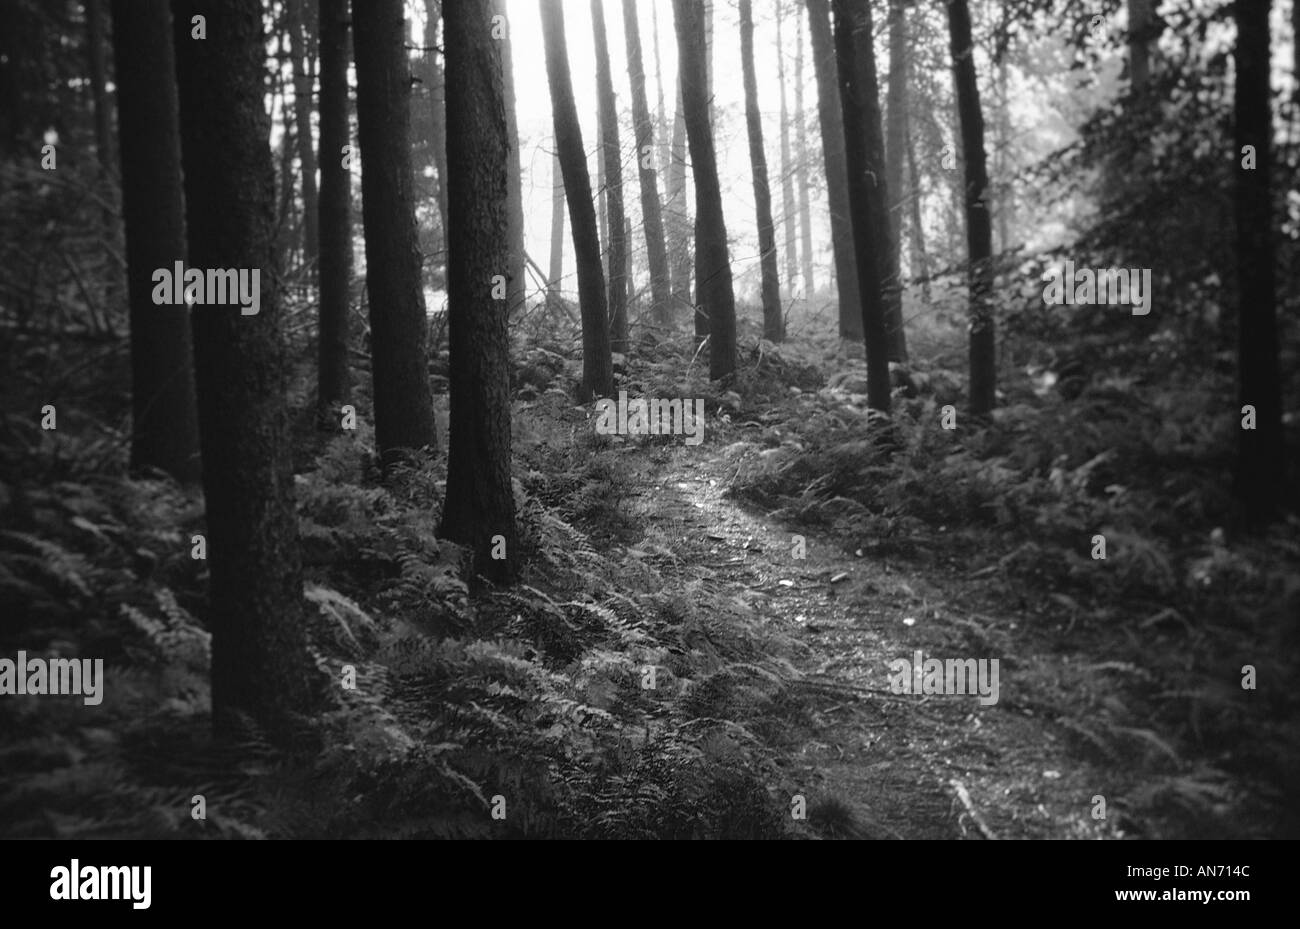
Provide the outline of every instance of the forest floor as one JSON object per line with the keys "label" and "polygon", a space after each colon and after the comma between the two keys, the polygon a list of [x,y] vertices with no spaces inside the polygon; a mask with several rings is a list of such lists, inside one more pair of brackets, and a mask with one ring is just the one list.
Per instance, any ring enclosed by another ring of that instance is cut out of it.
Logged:
{"label": "forest floor", "polygon": [[[1200,682],[1181,691],[1164,665],[1189,640],[1183,671],[1199,664],[1206,634],[1175,608],[1128,594],[1090,601],[1047,571],[1017,572],[1014,563],[1033,546],[986,513],[971,525],[911,524],[910,538],[846,498],[835,496],[833,476],[813,468],[810,488],[784,476],[805,452],[794,427],[826,417],[860,421],[864,401],[842,369],[866,373],[859,361],[837,359],[839,388],[799,390],[767,403],[725,394],[701,446],[676,443],[650,464],[635,439],[616,439],[615,449],[639,490],[628,503],[628,517],[637,524],[666,527],[682,566],[681,582],[698,583],[748,607],[794,641],[791,687],[806,707],[772,744],[787,783],[818,804],[813,826],[821,835],[887,838],[1048,838],[1215,837],[1285,834],[1295,828],[1295,795],[1273,764],[1254,769],[1210,731],[1227,716],[1240,721],[1261,708],[1244,711],[1230,684]],[[978,696],[894,693],[890,662],[919,652],[925,657],[999,660],[999,699],[988,706]],[[1261,754],[1295,757],[1294,701],[1262,710],[1287,736]],[[1204,559],[1187,558],[1198,583],[1223,584]],[[1294,545],[1283,596],[1295,600]],[[1220,627],[1207,637],[1230,637],[1242,652],[1244,636]],[[871,459],[858,434],[847,451]],[[783,345],[787,357],[809,357],[809,351]],[[1166,702],[1181,697],[1186,704],[1171,716]],[[771,494],[773,481],[784,484],[785,496]],[[912,407],[938,416],[934,403]]]}
{"label": "forest floor", "polygon": [[[1258,538],[1223,530],[1222,443],[1205,441],[1204,412],[1188,401],[1181,415],[1154,394],[1084,391],[1070,401],[1012,384],[995,421],[950,431],[939,426],[942,404],[962,405],[951,358],[913,366],[913,388],[896,393],[893,441],[882,443],[860,393],[865,367],[854,347],[794,340],[777,348],[748,337],[734,383],[711,384],[686,334],[620,362],[620,386],[631,397],[704,399],[704,441],[688,446],[683,436],[597,435],[594,411],[570,399],[580,353],[551,337],[518,346],[512,389],[516,489],[524,575],[514,589],[485,589],[462,576],[463,553],[436,537],[446,450],[385,482],[375,471],[369,429],[325,435],[314,429],[307,360],[293,379],[295,474],[314,662],[331,679],[352,664],[361,683],[355,691],[332,690],[300,752],[273,749],[254,726],[236,746],[210,738],[205,564],[190,557],[190,537],[204,525],[201,494],[125,470],[125,349],[88,346],[81,361],[15,346],[4,389],[21,411],[60,397],[59,430],[44,432],[23,412],[6,413],[0,451],[0,615],[0,651],[103,656],[109,684],[100,707],[65,698],[0,703],[0,834],[17,837],[483,837],[1132,838],[1297,836],[1300,701],[1296,695],[1300,546],[1293,517]],[[998,660],[997,703],[969,694],[894,693],[890,662],[923,658]],[[445,351],[431,362],[441,427],[446,423]],[[1106,561],[1087,557],[1096,531],[1111,543]],[[510,799],[508,822],[487,815],[498,796]],[[196,794],[207,797],[207,820],[190,817]],[[1258,670],[1257,688],[1240,686],[1245,664]],[[357,410],[368,409],[363,370]],[[1190,398],[1192,386],[1160,388]]]}
{"label": "forest floor", "polygon": [[[1095,794],[1114,796],[1113,776],[1102,767],[1076,757],[1063,742],[1066,732],[1052,717],[1051,708],[1017,686],[1016,677],[1060,681],[1073,656],[1044,652],[1047,642],[1033,641],[1022,616],[979,602],[979,586],[955,565],[943,571],[864,556],[813,530],[800,529],[806,557],[795,558],[792,529],[737,501],[728,493],[753,448],[742,440],[725,447],[679,448],[659,475],[661,492],[642,495],[631,511],[637,518],[667,522],[697,543],[681,553],[689,577],[746,600],[803,646],[794,687],[810,705],[806,723],[784,734],[782,767],[791,781],[805,784],[808,797],[836,797],[848,816],[822,809],[827,832],[874,838],[1009,838],[1114,836],[1122,818],[1112,811],[1104,821],[1091,818]],[[993,706],[980,706],[979,697],[894,694],[888,664],[897,657],[912,660],[917,648],[926,656],[1001,657],[1000,700]]]}

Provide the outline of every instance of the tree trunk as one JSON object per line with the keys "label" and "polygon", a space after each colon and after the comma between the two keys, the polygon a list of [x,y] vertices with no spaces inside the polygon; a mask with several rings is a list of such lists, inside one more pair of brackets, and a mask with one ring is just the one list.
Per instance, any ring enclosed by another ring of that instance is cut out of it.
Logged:
{"label": "tree trunk", "polygon": [[[445,67],[436,60],[436,54],[430,53],[432,59],[430,70],[430,103],[432,110],[430,125],[432,154],[436,175],[436,194],[444,246],[447,240],[448,217],[447,164],[446,147],[447,143],[445,103]],[[425,44],[432,49],[436,44],[436,25],[442,18],[441,0],[425,0],[426,18]]]}
{"label": "tree trunk", "polygon": [[288,714],[309,708],[316,684],[305,642],[302,606],[302,582],[285,390],[287,366],[273,245],[274,173],[268,142],[270,126],[264,103],[266,52],[262,4],[256,0],[228,0],[222,5],[220,28],[211,28],[205,41],[190,40],[191,16],[212,11],[202,0],[176,0],[177,73],[190,266],[201,269],[255,269],[260,272],[260,309],[256,315],[243,315],[236,306],[197,306],[193,325],[210,581],[211,677],[213,720],[219,732],[233,730],[238,714],[247,714],[278,733],[287,728]]}
{"label": "tree trunk", "polygon": [[[1237,171],[1235,192],[1236,246],[1239,298],[1239,402],[1255,408],[1255,428],[1239,428],[1237,488],[1249,526],[1259,528],[1286,507],[1285,457],[1274,279],[1275,274],[1271,183],[1271,133],[1269,3],[1264,0],[1238,0],[1234,7],[1238,34],[1235,53],[1236,79],[1234,95]],[[1243,147],[1252,145],[1257,160],[1252,168],[1241,168]]]}
{"label": "tree trunk", "polygon": [[[508,145],[507,177],[508,185],[507,209],[509,254],[508,269],[509,310],[513,313],[522,309],[526,301],[527,283],[526,279],[521,155],[518,131],[511,36],[507,30],[505,38],[500,40],[503,47],[501,56],[504,84],[504,95]],[[494,15],[506,15],[506,0],[494,0]]]}
{"label": "tree trunk", "polygon": [[780,91],[780,134],[782,202],[782,222],[785,244],[784,253],[786,293],[792,296],[799,271],[798,254],[798,242],[795,223],[797,218],[789,127],[790,122],[786,88],[783,3],[778,2],[776,8],[777,40],[776,56]]}
{"label": "tree trunk", "polygon": [[[658,325],[665,326],[670,323],[671,286],[656,170],[652,156],[655,149],[654,132],[647,101],[639,28],[634,0],[623,0],[623,15],[636,143],[636,155],[639,167],[641,203],[650,271],[653,308],[652,317]],[[662,112],[662,90],[660,106]]]}
{"label": "tree trunk", "polygon": [[794,109],[795,131],[795,181],[799,208],[801,265],[805,295],[810,297],[815,291],[815,282],[812,249],[811,211],[808,166],[808,152],[804,98],[804,46],[800,8],[796,6],[796,33],[795,104]]}
{"label": "tree trunk", "polygon": [[713,44],[715,11],[714,0],[703,0],[705,84],[708,104],[707,110],[710,127],[716,126],[714,79]]}
{"label": "tree trunk", "polygon": [[839,311],[839,333],[841,338],[856,341],[863,340],[861,294],[858,281],[852,225],[849,212],[848,185],[844,145],[844,129],[828,0],[806,0],[808,13],[813,62],[818,86],[818,107],[824,159]]}
{"label": "tree trunk", "polygon": [[666,176],[671,162],[670,136],[666,119],[666,109],[658,17],[659,4],[651,4],[652,20],[652,34],[657,96],[656,133],[659,147],[658,162],[658,172]]}
{"label": "tree trunk", "polygon": [[861,306],[868,373],[868,407],[886,413],[890,410],[891,394],[882,269],[887,250],[878,218],[883,191],[872,179],[880,176],[882,166],[871,158],[872,134],[879,135],[878,91],[869,5],[853,0],[834,0],[836,61],[840,80],[849,196],[859,281],[861,286]]}
{"label": "tree trunk", "polygon": [[190,314],[188,308],[153,304],[153,272],[159,268],[171,269],[186,257],[183,189],[171,17],[167,0],[114,0],[112,7],[119,117],[119,131],[129,306],[133,409],[131,463],[133,472],[157,468],[186,483],[196,483],[201,477]]}
{"label": "tree trunk", "polygon": [[104,32],[104,14],[101,0],[86,0],[85,9],[88,30],[87,39],[89,66],[94,115],[96,153],[103,180],[110,183],[113,176],[113,152],[111,126],[111,114],[106,83],[106,38]]}
{"label": "tree trunk", "polygon": [[[603,125],[598,118],[597,123],[596,193],[599,237],[602,248],[602,256],[607,254],[610,240],[609,231],[609,215],[607,195],[607,183],[605,173],[605,161],[603,154],[605,147],[603,135]],[[606,280],[610,275],[609,265],[604,265]]]}
{"label": "tree trunk", "polygon": [[1128,0],[1129,40],[1130,59],[1129,64],[1130,88],[1136,94],[1144,90],[1149,80],[1149,33],[1153,16],[1153,0]]}
{"label": "tree trunk", "polygon": [[583,378],[577,399],[584,404],[598,397],[612,397],[614,387],[607,315],[607,298],[593,198],[581,130],[573,94],[561,0],[540,0],[540,6],[548,76],[551,91],[554,129],[569,210],[576,261],[583,334]]}
{"label": "tree trunk", "polygon": [[[273,150],[273,156],[278,162],[277,203],[274,226],[276,266],[284,268],[293,264],[298,251],[298,244],[293,233],[297,227],[297,202],[295,197],[294,146],[294,132],[291,121],[287,115],[291,106],[287,90],[288,83],[284,75],[278,70],[274,73],[269,91],[271,98],[271,111],[285,114],[281,124],[282,132],[277,146]],[[276,31],[281,24],[277,20]]]}
{"label": "tree trunk", "polygon": [[492,278],[513,259],[509,216],[510,174],[514,170],[508,126],[508,64],[506,43],[492,38],[492,16],[500,11],[499,0],[458,0],[447,5],[444,22],[447,71],[448,188],[449,192],[448,283],[450,362],[450,415],[446,498],[439,534],[474,550],[475,572],[499,584],[515,578],[518,542],[511,477],[511,436],[508,323],[509,300],[492,299]]}
{"label": "tree trunk", "polygon": [[930,301],[929,264],[926,250],[921,206],[922,188],[921,178],[917,165],[910,130],[910,117],[905,115],[904,142],[908,166],[909,185],[908,198],[911,214],[911,246],[912,262],[916,274],[920,275],[923,301],[928,305]]}
{"label": "tree trunk", "polygon": [[902,222],[905,133],[907,37],[904,0],[890,0],[888,21],[890,68],[887,84],[885,187],[889,195],[889,217],[890,251],[887,282],[888,290],[886,306],[891,361],[906,362],[908,358],[902,311],[902,283],[901,276]]}
{"label": "tree trunk", "polygon": [[[668,199],[666,207],[666,231],[674,309],[678,311],[691,310],[693,316],[699,316],[693,311],[690,296],[691,272],[690,221],[686,193],[686,129],[681,94],[680,73],[677,78],[676,109],[670,151],[671,163],[668,178]],[[692,326],[698,331],[698,327],[693,321]]]}
{"label": "tree trunk", "polygon": [[319,252],[319,221],[316,176],[317,165],[313,145],[311,122],[313,82],[309,66],[310,27],[306,24],[303,12],[304,0],[289,0],[287,7],[290,42],[290,57],[294,89],[294,117],[297,147],[301,170],[301,185],[303,201],[303,262],[312,281],[318,280]]}
{"label": "tree trunk", "polygon": [[549,263],[549,300],[560,300],[560,285],[563,275],[563,237],[565,214],[565,191],[560,160],[557,147],[552,164],[552,185],[553,191],[552,206],[551,243]]}
{"label": "tree trunk", "polygon": [[965,169],[965,205],[967,224],[970,300],[970,408],[974,415],[986,415],[996,406],[996,349],[994,323],[991,309],[992,273],[991,257],[992,235],[988,204],[988,182],[984,144],[984,125],[979,95],[971,34],[971,22],[967,0],[948,0],[948,14],[957,104]]}
{"label": "tree trunk", "polygon": [[362,158],[362,191],[371,340],[376,444],[386,469],[404,452],[436,446],[436,429],[426,360],[427,323],[414,204],[409,121],[410,74],[403,33],[402,0],[353,0],[353,35],[357,80],[358,139]]}
{"label": "tree trunk", "polygon": [[709,113],[708,78],[703,17],[694,0],[674,0],[674,6],[682,89],[682,97],[696,191],[696,279],[701,309],[708,322],[710,343],[710,377],[715,380],[730,376],[735,370],[736,323],[733,284],[727,249],[727,238]]}
{"label": "tree trunk", "polygon": [[320,91],[319,114],[320,124],[321,180],[319,198],[320,316],[318,402],[318,421],[322,427],[338,428],[339,407],[350,398],[349,334],[350,288],[352,261],[351,196],[351,171],[343,165],[343,149],[350,143],[348,71],[349,57],[349,27],[348,0],[320,0]]}
{"label": "tree trunk", "polygon": [[1294,98],[1300,106],[1300,2],[1292,1],[1292,16],[1291,21],[1292,29],[1293,75]]}
{"label": "tree trunk", "polygon": [[760,249],[761,285],[764,326],[764,338],[778,343],[784,338],[782,306],[777,268],[775,233],[771,209],[771,197],[757,95],[757,84],[754,62],[752,5],[751,0],[739,0],[742,67],[746,106],[746,116]]}
{"label": "tree trunk", "polygon": [[628,316],[628,248],[624,207],[620,139],[602,0],[592,0],[591,9],[596,56],[598,115],[602,145],[602,160],[606,180],[609,215],[609,266],[608,295],[612,351],[627,353],[629,349]]}
{"label": "tree trunk", "polygon": [[1008,156],[1011,146],[1010,100],[1008,94],[1008,66],[1007,57],[1005,53],[997,63],[997,129],[998,143],[994,161],[996,201],[997,239],[999,252],[1005,252],[1011,247],[1011,215],[1014,203],[1009,179]]}

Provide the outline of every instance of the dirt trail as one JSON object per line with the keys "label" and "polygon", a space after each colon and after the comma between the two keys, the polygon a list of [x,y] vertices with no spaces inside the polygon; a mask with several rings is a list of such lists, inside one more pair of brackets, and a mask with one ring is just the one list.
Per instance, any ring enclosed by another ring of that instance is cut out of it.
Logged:
{"label": "dirt trail", "polygon": [[[634,516],[702,540],[708,555],[693,571],[722,593],[742,597],[770,621],[783,624],[809,651],[796,665],[803,678],[794,685],[812,705],[811,724],[795,734],[785,770],[793,783],[805,785],[810,805],[816,797],[835,797],[852,812],[850,835],[885,838],[1096,837],[1107,827],[1089,816],[1092,795],[1106,792],[1101,774],[1070,755],[1056,723],[1014,699],[1016,664],[1007,645],[1017,621],[967,613],[952,600],[960,575],[930,580],[870,557],[856,556],[808,529],[792,529],[745,507],[726,494],[745,457],[707,443],[695,448],[674,447],[653,479],[658,490],[638,496]],[[1000,701],[983,707],[977,696],[897,695],[890,692],[888,663],[899,657],[911,658],[918,648],[928,657],[1001,657]],[[806,558],[794,558],[792,537],[797,533],[806,538]],[[1068,656],[1042,656],[1022,661],[1069,661]]]}

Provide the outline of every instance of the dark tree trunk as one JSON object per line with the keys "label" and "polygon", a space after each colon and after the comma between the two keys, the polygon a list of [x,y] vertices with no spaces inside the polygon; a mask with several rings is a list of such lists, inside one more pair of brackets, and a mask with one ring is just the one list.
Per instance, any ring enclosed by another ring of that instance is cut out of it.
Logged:
{"label": "dark tree trunk", "polygon": [[658,16],[659,4],[651,4],[653,49],[654,56],[657,97],[656,134],[660,148],[658,163],[659,172],[665,175],[668,171],[671,160],[670,137],[666,119],[666,109]]}
{"label": "dark tree trunk", "polygon": [[903,185],[906,118],[906,16],[904,0],[890,0],[888,21],[890,67],[887,84],[885,188],[888,193],[890,246],[887,286],[888,290],[886,306],[891,361],[906,362],[908,358],[902,311],[902,291],[901,270]]}
{"label": "dark tree trunk", "polygon": [[237,306],[198,306],[194,311],[194,341],[210,578],[211,677],[213,718],[219,732],[230,729],[241,712],[280,732],[290,713],[309,708],[316,682],[304,639],[301,572],[286,401],[286,357],[273,244],[274,172],[268,143],[270,124],[264,105],[266,50],[262,4],[256,0],[227,0],[204,41],[190,40],[191,16],[212,11],[202,0],[175,0],[175,35],[190,267],[260,270],[260,312],[245,316]]}
{"label": "dark tree trunk", "polygon": [[886,181],[886,160],[877,68],[874,51],[874,31],[870,9],[854,14],[860,17],[858,28],[872,38],[857,44],[858,53],[865,59],[858,64],[864,68],[862,89],[866,96],[866,182],[872,186],[872,195],[869,199],[869,221],[874,225],[873,240],[878,246],[877,266],[881,279],[881,295],[889,361],[903,361],[901,332],[895,329],[894,322],[901,319],[898,261],[898,254],[890,219],[891,192]]}
{"label": "dark tree trunk", "polygon": [[1011,215],[1014,205],[1011,187],[1008,178],[1008,154],[1013,143],[1011,139],[1010,106],[1008,95],[1008,58],[1004,54],[998,63],[997,92],[997,130],[998,142],[994,160],[995,189],[997,193],[995,214],[997,219],[999,252],[1005,252],[1011,247],[1010,238]]}
{"label": "dark tree trunk", "polygon": [[[1271,4],[1265,0],[1237,0],[1234,8],[1238,33],[1235,56],[1236,78],[1234,95],[1237,171],[1235,194],[1236,244],[1239,297],[1239,402],[1255,407],[1255,429],[1239,429],[1237,487],[1249,524],[1256,528],[1276,517],[1286,504],[1285,457],[1274,279],[1275,275],[1271,183],[1271,114],[1269,12]],[[1253,146],[1257,158],[1254,168],[1241,168],[1243,146]]]}
{"label": "dark tree trunk", "polygon": [[107,42],[104,30],[104,17],[102,0],[86,0],[85,9],[88,31],[87,36],[88,54],[95,127],[96,153],[103,178],[107,181],[113,177],[113,161],[110,105],[108,97],[106,77],[106,50]]}
{"label": "dark tree trunk", "polygon": [[843,121],[828,0],[807,0],[813,61],[818,87],[818,109],[827,184],[827,193],[838,296],[840,338],[856,341],[863,340],[861,294],[858,281],[852,225],[849,208],[847,171],[845,161]]}
{"label": "dark tree trunk", "polygon": [[965,205],[967,224],[970,300],[970,409],[974,415],[990,413],[996,404],[996,348],[994,322],[991,309],[992,274],[991,256],[992,234],[988,203],[988,182],[984,141],[984,124],[979,95],[971,34],[971,22],[967,0],[948,0],[948,14],[957,103],[965,168]]}
{"label": "dark tree trunk", "polygon": [[617,116],[602,0],[592,0],[591,9],[596,56],[598,115],[609,214],[608,218],[609,266],[608,291],[612,351],[626,353],[629,348],[628,317],[628,251],[623,194],[621,155]]}
{"label": "dark tree trunk", "polygon": [[201,475],[189,308],[154,304],[152,274],[158,268],[170,269],[186,257],[183,188],[171,16],[168,0],[114,0],[112,5],[120,131],[121,165],[130,323],[133,415],[131,461],[133,471],[157,468],[186,483],[197,482]]}
{"label": "dark tree trunk", "polygon": [[[599,240],[602,246],[602,256],[607,252],[610,240],[609,231],[609,217],[605,171],[603,127],[598,118],[597,122],[596,169],[597,173],[595,190],[597,202],[598,228]],[[610,275],[609,266],[604,265],[607,282]]]}
{"label": "dark tree trunk", "polygon": [[311,28],[304,16],[304,4],[308,0],[289,0],[287,7],[294,92],[294,117],[297,147],[302,176],[301,184],[303,201],[303,261],[308,270],[310,279],[317,280],[319,263],[319,208],[316,178],[316,157],[314,152],[311,121],[313,88],[313,77],[310,67]]}
{"label": "dark tree trunk", "polygon": [[678,311],[691,310],[694,318],[692,325],[698,336],[700,332],[699,314],[693,311],[690,297],[691,275],[690,217],[686,194],[687,165],[685,120],[681,99],[680,73],[677,80],[676,107],[670,150],[671,165],[669,170],[666,213],[666,231],[674,309]]}
{"label": "dark tree trunk", "polygon": [[[650,271],[653,308],[653,318],[658,325],[665,326],[670,322],[671,286],[656,170],[653,158],[648,156],[654,152],[654,132],[647,101],[639,28],[634,0],[623,0],[623,14],[636,143],[636,155],[639,168],[641,202]],[[660,111],[663,105],[661,84]]]}
{"label": "dark tree trunk", "polygon": [[540,5],[548,75],[552,100],[554,130],[569,210],[576,261],[583,334],[583,377],[578,396],[580,403],[611,396],[614,388],[607,315],[607,299],[594,204],[579,120],[573,94],[561,0],[540,0]]}
{"label": "dark tree trunk", "polygon": [[[797,214],[794,187],[794,176],[789,128],[790,122],[787,100],[787,85],[785,68],[784,21],[783,4],[778,2],[776,9],[777,37],[777,59],[778,81],[780,88],[780,134],[782,205],[782,222],[785,246],[784,251],[786,294],[793,294],[799,271],[796,225]],[[812,295],[805,293],[805,298]]]}
{"label": "dark tree trunk", "polygon": [[701,310],[708,322],[710,345],[710,377],[715,380],[730,376],[735,370],[736,326],[733,284],[727,248],[727,239],[709,110],[708,80],[704,26],[702,12],[693,0],[674,0],[683,102],[696,194],[696,281]]}
{"label": "dark tree trunk", "polygon": [[928,305],[930,301],[929,266],[928,257],[926,249],[921,207],[922,183],[916,160],[910,129],[910,117],[905,117],[904,142],[908,164],[909,188],[908,195],[911,217],[911,245],[912,263],[921,280],[922,299]]}
{"label": "dark tree trunk", "polygon": [[[500,8],[494,0],[458,0],[447,5],[444,22],[447,71],[448,187],[449,191],[448,282],[450,362],[450,415],[447,484],[440,534],[474,550],[475,572],[497,583],[512,581],[517,563],[517,538],[511,474],[508,319],[509,301],[492,299],[492,278],[512,259],[509,218],[509,176],[513,168],[509,142],[504,43],[492,37],[492,17]],[[493,559],[494,547],[506,557]]]}
{"label": "dark tree trunk", "polygon": [[560,299],[560,284],[563,274],[563,238],[565,211],[565,192],[559,156],[557,148],[552,165],[552,185],[553,189],[550,256],[548,285],[550,290],[548,297],[554,300]]}
{"label": "dark tree trunk", "polygon": [[872,134],[879,135],[878,93],[869,7],[854,0],[835,0],[835,54],[840,79],[850,207],[861,296],[861,306],[868,373],[868,406],[887,413],[892,405],[882,271],[887,249],[877,217],[881,214],[882,186],[872,182],[880,176],[882,166],[871,158]]}
{"label": "dark tree trunk", "polygon": [[780,342],[784,337],[782,307],[778,275],[774,225],[771,210],[771,197],[757,96],[757,86],[754,62],[752,5],[751,0],[739,0],[742,68],[746,105],[746,116],[760,249],[761,285],[764,326],[764,338]]}
{"label": "dark tree trunk", "polygon": [[1129,71],[1130,87],[1135,94],[1144,90],[1149,80],[1149,48],[1151,21],[1153,14],[1153,0],[1128,0],[1129,42]]}
{"label": "dark tree trunk", "polygon": [[409,122],[410,71],[405,49],[402,0],[353,0],[353,35],[357,80],[358,139],[362,158],[362,191],[371,340],[376,445],[387,468],[401,452],[436,446],[436,429],[426,361],[426,318],[414,204]]}
{"label": "dark tree trunk", "polygon": [[801,267],[805,294],[809,298],[815,291],[812,236],[806,117],[804,102],[804,46],[800,8],[796,5],[796,55],[794,105],[795,137],[795,180],[799,211]]}
{"label": "dark tree trunk", "polygon": [[[501,41],[508,145],[507,180],[508,184],[507,193],[509,306],[511,314],[523,308],[527,291],[524,236],[524,216],[522,190],[521,155],[518,131],[511,37],[508,31]],[[494,0],[494,15],[506,16],[505,0]]]}
{"label": "dark tree trunk", "polygon": [[1300,3],[1293,1],[1291,22],[1292,28],[1293,74],[1294,98],[1300,105]]}
{"label": "dark tree trunk", "polygon": [[350,397],[351,385],[349,359],[349,292],[352,266],[351,171],[343,165],[343,150],[350,142],[348,72],[349,56],[349,23],[348,0],[319,0],[320,39],[320,121],[321,181],[319,199],[320,318],[318,404],[320,425],[337,430],[339,409]]}
{"label": "dark tree trunk", "polygon": [[[445,76],[444,65],[437,60],[437,53],[431,52],[429,73],[429,101],[431,109],[430,136],[431,153],[436,175],[435,188],[444,247],[447,239],[448,218],[447,163],[446,147],[447,143],[445,103]],[[428,49],[436,46],[437,24],[441,19],[441,0],[425,0],[426,19],[425,42]]]}

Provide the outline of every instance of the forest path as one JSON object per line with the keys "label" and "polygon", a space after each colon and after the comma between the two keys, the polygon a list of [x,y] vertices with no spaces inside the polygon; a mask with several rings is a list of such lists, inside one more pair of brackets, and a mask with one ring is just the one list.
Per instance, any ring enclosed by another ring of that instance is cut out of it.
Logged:
{"label": "forest path", "polygon": [[[805,647],[792,688],[807,707],[806,722],[782,740],[780,764],[812,808],[821,800],[823,814],[811,816],[822,834],[879,838],[1096,837],[1106,826],[1087,815],[1104,775],[1071,754],[1050,714],[1007,698],[1017,667],[1071,660],[1057,655],[1008,658],[1016,617],[998,619],[962,609],[964,571],[942,578],[929,577],[848,551],[809,528],[789,528],[729,497],[728,487],[757,448],[747,443],[727,443],[715,433],[699,447],[672,446],[648,482],[657,492],[636,494],[628,503],[634,516],[680,540],[687,572],[723,596],[738,598]],[[889,661],[912,657],[918,648],[928,657],[1000,658],[1000,702],[984,707],[974,695],[912,695],[891,693]],[[805,559],[794,558],[794,535],[805,537]]]}

